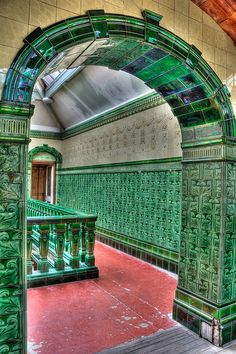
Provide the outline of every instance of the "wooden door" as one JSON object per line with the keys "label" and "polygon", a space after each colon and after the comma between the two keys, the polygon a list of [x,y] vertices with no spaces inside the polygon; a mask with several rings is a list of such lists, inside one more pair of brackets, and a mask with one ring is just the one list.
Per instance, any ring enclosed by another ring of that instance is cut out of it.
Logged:
{"label": "wooden door", "polygon": [[31,198],[43,201],[47,200],[46,199],[46,182],[47,170],[47,166],[43,165],[32,165],[31,184]]}

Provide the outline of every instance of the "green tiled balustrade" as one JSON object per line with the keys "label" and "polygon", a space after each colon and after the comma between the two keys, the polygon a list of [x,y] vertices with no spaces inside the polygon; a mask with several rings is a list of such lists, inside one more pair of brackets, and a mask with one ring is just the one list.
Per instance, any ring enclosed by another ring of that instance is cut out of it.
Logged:
{"label": "green tiled balustrade", "polygon": [[[0,304],[1,328],[0,348],[10,353],[26,353],[25,339],[26,333],[25,307],[26,281],[24,262],[26,258],[26,206],[25,202],[27,155],[30,121],[33,111],[31,104],[31,96],[34,85],[39,75],[45,72],[59,60],[72,55],[72,47],[87,42],[82,58],[78,58],[77,65],[104,65],[117,70],[123,70],[141,79],[150,87],[155,89],[171,107],[180,124],[183,142],[183,158],[182,226],[180,237],[179,283],[175,301],[174,315],[177,320],[216,344],[220,345],[236,337],[235,318],[236,311],[235,276],[235,184],[235,165],[236,161],[235,140],[235,119],[227,89],[201,55],[200,51],[160,25],[161,16],[144,10],[144,20],[124,15],[106,14],[100,9],[80,16],[61,21],[44,29],[38,28],[25,38],[24,44],[13,61],[7,75],[0,104],[0,144],[1,190],[0,230],[4,239],[0,248],[1,287]],[[88,254],[93,251],[90,243]]]}
{"label": "green tiled balustrade", "polygon": [[[28,203],[27,232],[27,262],[28,286],[31,287],[42,285],[46,285],[60,282],[89,278],[93,278],[98,276],[98,270],[95,264],[94,250],[95,234],[95,224],[97,217],[92,215],[77,212],[71,209],[61,207],[36,200],[30,199]],[[33,261],[37,268],[33,271]]]}

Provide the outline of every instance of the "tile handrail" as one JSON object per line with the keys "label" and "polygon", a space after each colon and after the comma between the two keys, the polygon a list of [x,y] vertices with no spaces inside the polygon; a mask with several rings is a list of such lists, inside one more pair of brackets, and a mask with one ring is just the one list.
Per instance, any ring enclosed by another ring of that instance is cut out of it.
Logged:
{"label": "tile handrail", "polygon": [[88,217],[86,216],[97,218],[97,216],[96,215],[92,215],[85,213],[80,212],[75,210],[71,208],[66,208],[62,206],[55,204],[49,204],[49,203],[34,199],[30,198],[27,201],[27,213],[28,217],[39,216],[55,216],[64,215],[62,216],[69,215],[78,215],[82,217]]}

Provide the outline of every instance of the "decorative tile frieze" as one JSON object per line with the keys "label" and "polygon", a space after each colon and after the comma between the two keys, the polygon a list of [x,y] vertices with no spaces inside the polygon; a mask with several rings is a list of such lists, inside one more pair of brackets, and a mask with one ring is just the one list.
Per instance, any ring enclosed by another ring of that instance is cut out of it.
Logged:
{"label": "decorative tile frieze", "polygon": [[221,140],[223,135],[222,129],[222,125],[219,123],[212,123],[214,124],[201,125],[197,125],[189,127],[182,127],[181,125],[182,139],[184,143],[184,146],[191,145],[197,145],[205,141],[206,142],[217,140],[215,139]]}
{"label": "decorative tile frieze", "polygon": [[19,118],[19,117],[12,119],[14,118],[5,118],[1,117],[0,120],[0,137],[5,140],[11,138],[20,138],[24,139],[26,138],[24,137],[28,135],[29,127],[29,119],[27,118]]}
{"label": "decorative tile frieze", "polygon": [[205,146],[191,147],[187,147],[183,148],[183,160],[184,162],[200,160],[204,161],[205,160],[210,160],[208,161],[217,160],[236,160],[236,145],[230,144],[226,144],[220,143],[222,144],[205,144]]}
{"label": "decorative tile frieze", "polygon": [[215,160],[222,159],[223,157],[223,149],[222,145],[208,145],[203,147],[199,147],[187,148],[183,149],[183,161],[203,160]]}
{"label": "decorative tile frieze", "polygon": [[90,166],[74,167],[70,168],[63,168],[59,169],[58,173],[59,175],[82,174],[98,173],[125,172],[137,172],[139,173],[151,171],[169,171],[180,170],[182,169],[181,162],[181,157],[173,157],[175,158],[164,159],[137,161],[132,161],[124,163],[118,163],[106,164]]}

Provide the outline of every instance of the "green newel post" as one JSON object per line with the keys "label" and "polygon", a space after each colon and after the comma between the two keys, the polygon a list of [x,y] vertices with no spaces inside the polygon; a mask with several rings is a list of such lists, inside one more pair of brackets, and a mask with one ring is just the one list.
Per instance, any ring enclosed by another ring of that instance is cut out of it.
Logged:
{"label": "green newel post", "polygon": [[54,264],[55,269],[59,271],[60,270],[64,270],[65,266],[65,262],[64,261],[63,256],[65,245],[65,233],[66,229],[65,228],[65,224],[56,224],[55,227],[55,236],[56,234],[55,241],[55,249],[56,255],[55,259]]}
{"label": "green newel post", "polygon": [[81,223],[80,236],[80,249],[79,253],[80,257],[80,261],[83,263],[85,262],[86,250],[86,236],[85,223],[83,222]]}
{"label": "green newel post", "polygon": [[0,105],[0,167],[1,171],[0,186],[0,267],[1,271],[0,280],[0,315],[1,321],[0,328],[1,332],[0,339],[0,349],[8,353],[26,353],[26,266],[27,262],[26,229],[26,183],[29,128],[30,118],[33,112],[31,108],[28,109],[14,105],[8,105],[1,102]]}
{"label": "green newel post", "polygon": [[68,252],[70,248],[70,242],[72,231],[71,233],[71,228],[70,224],[65,224],[65,251]]}
{"label": "green newel post", "polygon": [[236,147],[232,145],[218,145],[187,149],[183,150],[182,223],[180,246],[179,277],[174,306],[174,318],[181,323],[216,345],[220,346],[236,338],[236,227],[235,223],[236,213]]}
{"label": "green newel post", "polygon": [[70,265],[73,269],[81,267],[80,266],[79,247],[80,247],[79,240],[80,227],[80,223],[75,223],[70,225],[71,230],[70,241],[70,258],[69,263]]}
{"label": "green newel post", "polygon": [[50,225],[40,225],[38,232],[39,232],[39,253],[38,270],[42,273],[48,272],[49,270],[49,266],[47,258],[48,257],[49,247],[49,241]]}
{"label": "green newel post", "polygon": [[95,264],[94,248],[95,242],[95,232],[94,234],[95,228],[95,223],[93,222],[87,222],[86,225],[86,250],[85,263],[89,266],[94,266]]}

